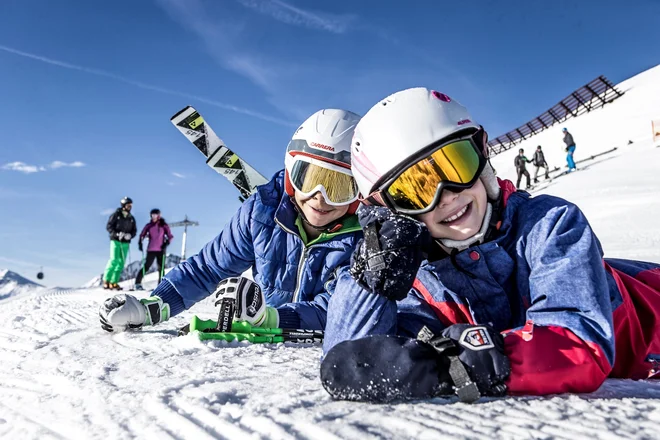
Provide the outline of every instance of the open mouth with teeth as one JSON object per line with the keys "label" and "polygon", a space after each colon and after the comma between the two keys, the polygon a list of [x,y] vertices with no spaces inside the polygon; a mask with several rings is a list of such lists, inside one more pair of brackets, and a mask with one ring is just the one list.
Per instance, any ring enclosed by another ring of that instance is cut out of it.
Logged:
{"label": "open mouth with teeth", "polygon": [[448,217],[440,221],[441,225],[449,226],[460,222],[464,217],[467,218],[472,209],[473,202],[472,202],[457,211],[453,213]]}

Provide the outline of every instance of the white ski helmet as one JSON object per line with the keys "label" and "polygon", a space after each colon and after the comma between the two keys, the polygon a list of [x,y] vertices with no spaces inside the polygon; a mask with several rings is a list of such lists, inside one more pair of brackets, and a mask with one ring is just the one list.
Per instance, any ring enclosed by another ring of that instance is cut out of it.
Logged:
{"label": "white ski helmet", "polygon": [[[295,156],[301,155],[345,169],[345,173],[352,176],[351,165],[351,142],[355,128],[360,120],[360,116],[350,111],[337,109],[323,109],[313,114],[297,129],[288,145],[285,160],[285,190],[289,196],[294,196],[294,188],[289,177],[295,162]],[[349,213],[354,213],[360,201],[350,204]]]}
{"label": "white ski helmet", "polygon": [[[425,88],[412,88],[394,93],[371,108],[357,125],[352,144],[352,171],[363,198],[375,190],[374,185],[379,179],[420,151],[442,139],[467,128],[481,129],[480,125],[476,123],[466,108],[456,101],[443,93]],[[496,199],[499,194],[499,188],[491,166],[487,164],[482,176],[489,198]]]}

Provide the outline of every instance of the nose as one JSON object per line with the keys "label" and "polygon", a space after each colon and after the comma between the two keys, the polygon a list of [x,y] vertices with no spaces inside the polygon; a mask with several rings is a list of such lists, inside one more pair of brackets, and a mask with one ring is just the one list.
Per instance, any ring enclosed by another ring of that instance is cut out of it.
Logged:
{"label": "nose", "polygon": [[311,198],[312,198],[319,201],[324,201],[323,196],[320,191],[318,191],[314,194],[313,194]]}
{"label": "nose", "polygon": [[457,197],[458,199],[459,194],[446,189],[445,188],[442,192],[440,200],[438,207],[442,208],[452,203]]}

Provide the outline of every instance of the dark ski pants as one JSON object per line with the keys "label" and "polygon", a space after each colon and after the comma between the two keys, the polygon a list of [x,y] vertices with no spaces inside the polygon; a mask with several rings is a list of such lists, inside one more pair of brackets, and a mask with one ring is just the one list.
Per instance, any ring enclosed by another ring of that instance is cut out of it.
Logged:
{"label": "dark ski pants", "polygon": [[547,164],[544,165],[536,166],[534,178],[535,183],[536,182],[538,178],[539,170],[542,168],[544,168],[545,172],[545,179],[549,179],[549,168]]}
{"label": "dark ski pants", "polygon": [[135,281],[136,284],[141,284],[144,274],[146,274],[149,269],[153,264],[155,259],[158,265],[159,275],[158,280],[160,284],[163,268],[162,267],[163,263],[164,251],[148,251],[142,270],[139,271]]}
{"label": "dark ski pants", "polygon": [[530,187],[531,185],[529,172],[526,169],[522,168],[517,170],[517,179],[516,188],[519,189],[520,183],[523,175],[526,175],[527,187]]}

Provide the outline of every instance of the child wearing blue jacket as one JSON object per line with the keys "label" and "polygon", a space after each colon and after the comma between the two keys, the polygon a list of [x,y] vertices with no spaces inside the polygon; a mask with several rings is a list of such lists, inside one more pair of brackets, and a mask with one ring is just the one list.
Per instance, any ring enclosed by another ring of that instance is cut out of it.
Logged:
{"label": "child wearing blue jacket", "polygon": [[[337,271],[348,264],[353,250],[362,232],[355,213],[358,203],[358,190],[350,169],[350,143],[359,115],[343,110],[327,109],[315,113],[298,128],[288,146],[285,161],[286,169],[277,173],[269,183],[258,187],[257,192],[246,200],[220,234],[199,252],[170,271],[148,298],[139,301],[130,295],[119,295],[108,299],[100,306],[101,326],[108,331],[136,328],[164,321],[212,294],[221,281],[230,278],[231,289],[223,288],[223,293],[233,293],[236,305],[236,319],[248,320],[254,325],[269,327],[302,328],[321,330],[325,325],[328,300],[334,286]],[[251,267],[254,281],[238,277]]]}
{"label": "child wearing blue jacket", "polygon": [[602,248],[583,213],[573,204],[561,198],[517,192],[512,182],[497,179],[487,157],[486,134],[464,107],[445,94],[418,87],[395,93],[372,108],[357,125],[352,144],[352,171],[366,204],[357,211],[365,233],[353,256],[350,270],[341,271],[329,305],[321,376],[324,387],[337,399],[384,401],[400,398],[423,398],[456,393],[462,401],[472,401],[483,395],[498,396],[508,394],[540,395],[569,392],[592,392],[608,377],[643,379],[655,376],[660,360],[660,265],[650,263],[603,258]]}

